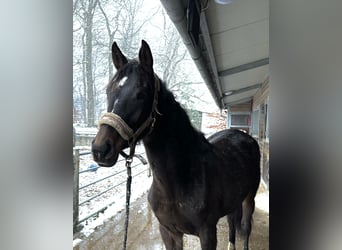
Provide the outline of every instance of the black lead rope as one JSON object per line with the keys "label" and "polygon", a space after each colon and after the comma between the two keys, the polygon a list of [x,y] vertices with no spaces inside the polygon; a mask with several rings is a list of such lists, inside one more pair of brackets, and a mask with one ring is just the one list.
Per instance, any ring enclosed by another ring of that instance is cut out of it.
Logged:
{"label": "black lead rope", "polygon": [[126,209],[125,228],[125,232],[123,246],[123,250],[126,250],[127,239],[128,233],[129,213],[130,200],[131,192],[131,184],[132,180],[131,171],[131,164],[133,160],[134,159],[130,156],[129,155],[126,159],[127,176],[126,191]]}
{"label": "black lead rope", "polygon": [[131,169],[131,165],[133,161],[133,156],[137,157],[145,166],[148,162],[140,155],[135,155],[136,140],[131,140],[133,141],[129,142],[130,151],[129,155],[122,151],[120,153],[126,160],[127,177],[126,190],[126,210],[125,227],[125,231],[123,245],[123,250],[127,250],[126,249],[128,234],[129,214],[130,199],[131,193],[131,184],[132,180]]}
{"label": "black lead rope", "polygon": [[126,155],[126,164],[127,174],[126,193],[126,209],[125,228],[125,232],[123,246],[123,250],[127,250],[126,249],[128,234],[129,214],[130,199],[131,193],[131,184],[132,180],[131,169],[131,165],[133,161],[133,157],[135,152],[136,141],[134,140],[129,143],[130,149],[130,154],[128,155]]}

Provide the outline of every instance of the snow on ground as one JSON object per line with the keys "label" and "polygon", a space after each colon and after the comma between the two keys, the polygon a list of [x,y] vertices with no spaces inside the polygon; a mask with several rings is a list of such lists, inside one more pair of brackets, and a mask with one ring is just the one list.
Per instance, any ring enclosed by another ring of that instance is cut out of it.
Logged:
{"label": "snow on ground", "polygon": [[[264,186],[259,188],[260,191],[255,198],[255,206],[260,209],[268,213],[269,213],[269,192],[265,190]],[[262,183],[261,185],[263,185]]]}
{"label": "snow on ground", "polygon": [[[115,185],[116,187],[92,200],[87,202],[79,207],[79,219],[81,220],[90,214],[112,203],[103,213],[99,213],[98,217],[93,217],[81,223],[83,226],[81,233],[87,237],[93,232],[96,227],[103,224],[107,220],[112,217],[118,212],[125,209],[126,195],[126,183],[127,175],[124,158],[120,157],[116,165],[109,168],[101,167],[95,172],[88,172],[80,173],[79,178],[79,187],[81,187],[95,181],[110,175],[115,175],[88,187],[80,189],[79,194],[79,202],[80,204],[87,199]],[[152,182],[152,176],[148,177],[149,164],[145,165],[141,164],[140,160],[134,157],[132,165],[132,170],[131,203],[147,192]],[[94,162],[90,153],[89,155],[80,156],[80,171],[87,170],[89,165]],[[142,145],[138,145],[136,149],[136,154],[140,154],[147,160],[144,148]]]}

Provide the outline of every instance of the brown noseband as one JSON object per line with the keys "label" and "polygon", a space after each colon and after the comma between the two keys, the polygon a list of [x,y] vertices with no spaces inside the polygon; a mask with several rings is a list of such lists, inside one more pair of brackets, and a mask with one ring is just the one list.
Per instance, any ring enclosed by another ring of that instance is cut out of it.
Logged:
{"label": "brown noseband", "polygon": [[133,157],[136,143],[139,137],[147,127],[150,127],[150,134],[152,131],[156,118],[156,114],[160,114],[157,107],[158,103],[158,99],[160,88],[160,82],[157,76],[155,75],[155,79],[154,83],[155,83],[154,95],[151,113],[142,125],[134,132],[132,128],[117,114],[111,112],[107,112],[102,115],[98,123],[99,128],[103,124],[109,125],[115,129],[123,139],[127,141],[130,147],[130,156]]}

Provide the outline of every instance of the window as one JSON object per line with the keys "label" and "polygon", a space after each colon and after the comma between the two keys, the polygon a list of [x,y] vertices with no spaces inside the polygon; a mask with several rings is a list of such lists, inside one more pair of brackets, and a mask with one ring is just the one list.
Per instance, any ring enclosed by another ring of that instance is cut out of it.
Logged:
{"label": "window", "polygon": [[256,110],[252,112],[252,136],[254,136],[258,137],[259,135],[259,114],[260,116],[259,112],[261,111],[258,110]]}
{"label": "window", "polygon": [[231,117],[231,126],[249,126],[249,114],[232,114]]}
{"label": "window", "polygon": [[230,128],[239,129],[244,131],[247,133],[251,132],[250,131],[251,121],[251,116],[250,112],[233,112],[228,114],[228,128]]}
{"label": "window", "polygon": [[269,139],[269,98],[268,96],[267,101],[265,105],[265,138],[268,143]]}

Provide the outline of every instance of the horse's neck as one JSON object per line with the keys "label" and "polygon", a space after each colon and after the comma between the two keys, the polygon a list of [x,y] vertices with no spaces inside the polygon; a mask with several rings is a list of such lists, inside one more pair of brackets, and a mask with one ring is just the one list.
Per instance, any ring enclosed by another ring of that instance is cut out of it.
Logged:
{"label": "horse's neck", "polygon": [[162,115],[157,115],[157,119],[155,127],[151,134],[143,141],[150,161],[151,167],[155,174],[167,175],[170,176],[180,174],[180,172],[186,171],[190,158],[191,152],[193,152],[195,147],[202,143],[201,136],[192,126],[185,112],[174,99],[173,96],[164,89],[164,98],[159,99],[159,110]]}

